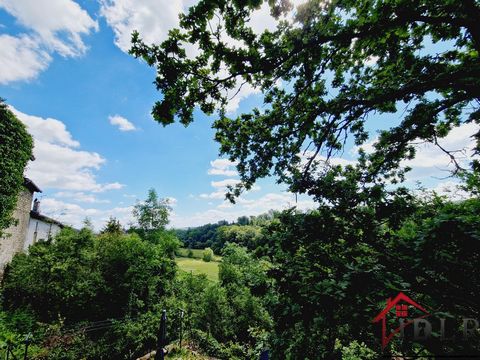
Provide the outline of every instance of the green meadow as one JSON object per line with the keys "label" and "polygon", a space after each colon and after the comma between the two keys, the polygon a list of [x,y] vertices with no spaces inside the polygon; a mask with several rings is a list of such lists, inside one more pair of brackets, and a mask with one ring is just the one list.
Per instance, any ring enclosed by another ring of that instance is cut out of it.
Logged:
{"label": "green meadow", "polygon": [[[192,253],[192,256],[190,257],[197,259],[202,259],[203,255],[204,249],[191,249]],[[189,249],[185,248],[181,248],[176,251],[177,256],[182,257],[188,257],[188,255]],[[221,256],[214,255],[214,261],[219,261],[221,260]]]}
{"label": "green meadow", "polygon": [[176,262],[180,269],[187,272],[190,272],[196,275],[201,274],[206,274],[208,279],[217,283],[218,279],[218,273],[219,267],[218,269],[219,262],[217,261],[206,262],[202,260],[194,258],[176,257]]}

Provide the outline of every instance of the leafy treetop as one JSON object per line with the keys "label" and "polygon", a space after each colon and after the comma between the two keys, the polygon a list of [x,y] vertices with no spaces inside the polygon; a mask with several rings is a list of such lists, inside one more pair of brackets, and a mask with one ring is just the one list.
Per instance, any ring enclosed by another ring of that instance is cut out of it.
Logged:
{"label": "leafy treetop", "polygon": [[158,198],[157,192],[153,188],[149,190],[147,199],[143,202],[139,202],[134,206],[133,213],[134,216],[137,220],[139,228],[144,231],[163,230],[169,221],[168,217],[171,208],[170,208],[168,199]]}
{"label": "leafy treetop", "polygon": [[114,217],[110,217],[109,219],[102,230],[101,233],[115,234],[120,234],[124,232],[124,231],[120,222],[117,218]]}
{"label": "leafy treetop", "polygon": [[[403,180],[404,171],[399,166],[401,160],[415,157],[414,141],[428,141],[440,146],[438,140],[463,123],[479,121],[480,75],[480,30],[476,23],[480,17],[480,6],[478,0],[387,0],[381,1],[357,0],[309,1],[297,8],[292,21],[282,20],[293,9],[287,0],[268,0],[272,15],[280,20],[276,30],[256,34],[248,23],[253,11],[262,5],[263,0],[201,0],[180,18],[180,28],[169,31],[169,38],[160,44],[146,45],[137,32],[133,33],[131,53],[157,68],[155,84],[164,97],[154,105],[152,112],[154,119],[164,125],[172,123],[177,119],[186,126],[193,121],[193,111],[196,106],[209,115],[218,110],[219,116],[214,125],[221,152],[237,163],[242,182],[228,195],[232,201],[244,188],[249,189],[257,179],[273,174],[296,192],[307,192],[333,204],[347,203],[360,192],[366,195],[358,201],[374,199],[386,180],[394,183]],[[361,152],[357,165],[344,167],[330,165],[327,160],[344,149],[348,137],[353,137],[356,146],[367,142],[366,120],[374,113],[395,113],[389,131],[381,131],[372,154]],[[247,85],[258,89],[263,93],[265,106],[257,108],[233,118],[226,115],[226,105],[232,93]],[[452,160],[457,170],[461,170],[454,153],[442,148]],[[197,48],[196,57],[187,56],[186,48]]]}

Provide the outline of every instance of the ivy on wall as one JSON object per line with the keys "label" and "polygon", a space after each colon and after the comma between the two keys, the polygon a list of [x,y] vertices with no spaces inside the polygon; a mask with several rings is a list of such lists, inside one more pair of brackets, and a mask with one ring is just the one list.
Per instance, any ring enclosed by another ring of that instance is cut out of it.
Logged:
{"label": "ivy on wall", "polygon": [[23,173],[26,165],[32,156],[33,140],[25,126],[8,108],[4,100],[0,98],[0,237],[5,229],[14,223],[12,216],[17,201],[17,197],[23,183]]}

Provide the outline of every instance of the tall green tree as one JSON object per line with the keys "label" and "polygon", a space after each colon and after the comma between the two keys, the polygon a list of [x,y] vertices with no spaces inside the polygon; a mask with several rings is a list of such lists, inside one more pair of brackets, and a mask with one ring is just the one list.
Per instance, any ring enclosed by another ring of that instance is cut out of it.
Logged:
{"label": "tall green tree", "polygon": [[120,234],[124,232],[124,231],[120,222],[117,218],[111,216],[101,231],[101,233],[106,234],[104,233],[111,234]]}
{"label": "tall green tree", "polygon": [[168,199],[159,198],[156,190],[152,188],[149,190],[147,199],[143,202],[137,202],[133,210],[133,214],[137,221],[139,228],[144,231],[163,230],[169,221],[168,217],[171,210]]}
{"label": "tall green tree", "polygon": [[[338,202],[338,189],[346,187],[344,183],[335,181],[340,176],[355,178],[366,197],[355,201],[368,199],[378,189],[367,185],[386,179],[395,182],[402,180],[405,169],[398,169],[401,160],[413,157],[415,153],[412,141],[427,141],[435,144],[453,128],[465,123],[479,121],[480,75],[480,32],[476,23],[480,17],[480,3],[476,0],[455,1],[449,0],[387,0],[379,1],[359,0],[308,1],[297,9],[292,21],[281,21],[274,31],[254,32],[249,21],[251,14],[267,0],[201,0],[180,18],[180,27],[171,31],[164,43],[148,46],[141,40],[141,34],[133,33],[131,53],[157,68],[155,84],[164,97],[153,106],[153,118],[164,126],[178,120],[186,126],[193,121],[193,109],[198,106],[207,115],[219,111],[214,126],[221,151],[235,161],[242,181],[232,192],[230,198],[251,187],[256,180],[273,173],[297,192],[306,192],[333,203]],[[374,114],[393,114],[389,130],[381,132],[372,154],[362,153],[358,165],[343,169],[338,166],[328,166],[328,159],[344,149],[347,138],[352,137],[356,145],[364,144],[368,138],[367,121]],[[239,84],[256,88],[263,93],[265,106],[244,113],[235,118],[228,117],[225,110],[230,97],[239,89]],[[268,1],[273,16],[280,17],[293,10],[289,1]],[[191,45],[199,49],[196,56],[188,57],[185,49]],[[442,148],[459,170],[461,166],[452,152]],[[480,138],[479,132],[470,135]]]}
{"label": "tall green tree", "polygon": [[13,224],[12,213],[15,207],[17,201],[17,197],[22,187],[24,170],[27,163],[32,157],[33,139],[27,131],[25,126],[8,108],[3,99],[0,98],[0,237],[3,235],[2,230]]}

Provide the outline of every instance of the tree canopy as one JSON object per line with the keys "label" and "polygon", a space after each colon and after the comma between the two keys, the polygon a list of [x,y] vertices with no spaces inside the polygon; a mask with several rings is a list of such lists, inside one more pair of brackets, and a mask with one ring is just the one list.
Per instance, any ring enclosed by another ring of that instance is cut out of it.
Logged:
{"label": "tree canopy", "polygon": [[[370,197],[376,190],[371,184],[387,180],[395,183],[403,179],[404,169],[399,168],[401,160],[415,157],[413,142],[430,142],[440,146],[438,139],[446,136],[451,129],[465,123],[479,121],[480,35],[476,22],[480,17],[479,1],[426,0],[344,1],[308,1],[292,13],[292,5],[288,1],[268,1],[272,15],[281,20],[275,30],[255,33],[249,21],[254,11],[262,5],[263,0],[201,0],[180,18],[180,27],[170,31],[168,39],[160,44],[146,45],[138,33],[133,33],[131,53],[157,68],[155,84],[164,97],[153,106],[153,118],[165,126],[177,120],[186,125],[192,123],[195,106],[210,115],[218,109],[218,118],[213,125],[223,153],[236,162],[242,182],[229,194],[232,201],[244,188],[249,189],[257,179],[273,174],[296,192],[306,192],[334,203],[338,201],[338,187],[346,184],[334,181],[340,176],[352,180]],[[369,138],[366,123],[372,114],[392,113],[389,131],[381,131],[372,153],[361,152],[357,165],[344,169],[327,164],[330,158],[345,149],[347,138],[362,146]],[[231,118],[225,110],[230,97],[242,86],[251,86],[261,91],[264,97],[264,106]],[[451,158],[457,173],[462,167],[451,149],[440,148]],[[478,132],[470,135],[480,138]]]}
{"label": "tree canopy", "polygon": [[12,224],[13,220],[11,216],[17,201],[17,196],[23,184],[23,175],[25,167],[32,156],[33,143],[33,139],[27,131],[25,126],[8,108],[4,101],[0,97],[0,236],[2,235],[2,231]]}
{"label": "tree canopy", "polygon": [[149,190],[147,199],[143,202],[137,202],[133,210],[133,214],[137,221],[140,229],[144,231],[163,230],[170,220],[168,218],[170,210],[168,199],[158,198],[157,192],[153,188]]}

